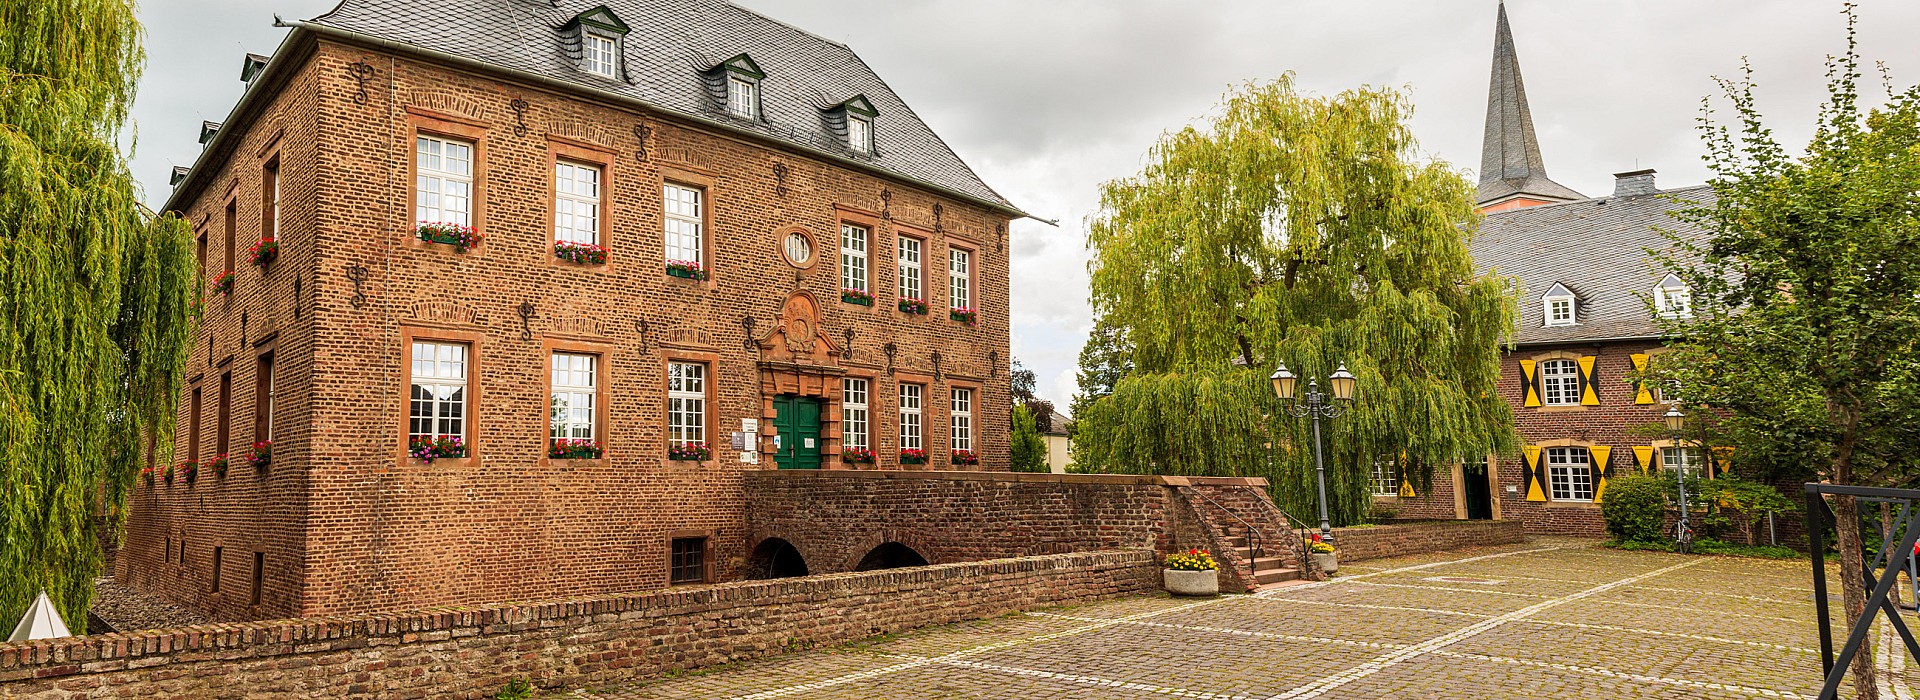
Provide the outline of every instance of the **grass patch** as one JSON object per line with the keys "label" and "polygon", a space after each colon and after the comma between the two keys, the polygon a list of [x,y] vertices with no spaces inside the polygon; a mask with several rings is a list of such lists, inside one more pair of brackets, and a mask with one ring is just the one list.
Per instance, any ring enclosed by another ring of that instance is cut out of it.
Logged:
{"label": "grass patch", "polygon": [[[1748,545],[1726,542],[1708,538],[1704,538],[1693,541],[1692,554],[1728,556],[1782,560],[1804,558],[1803,554],[1786,547],[1762,545]],[[1675,551],[1674,543],[1668,541],[1612,541],[1604,544],[1605,547],[1628,551],[1654,551],[1671,553]]]}

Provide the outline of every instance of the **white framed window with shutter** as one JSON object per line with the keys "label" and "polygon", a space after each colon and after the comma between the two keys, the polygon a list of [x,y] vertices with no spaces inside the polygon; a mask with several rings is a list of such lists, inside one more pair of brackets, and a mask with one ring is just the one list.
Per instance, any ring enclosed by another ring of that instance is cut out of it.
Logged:
{"label": "white framed window with shutter", "polygon": [[1552,359],[1540,363],[1539,370],[1542,387],[1542,400],[1548,406],[1571,405],[1579,405],[1581,396],[1581,383],[1578,365],[1574,360],[1564,359]]}
{"label": "white framed window with shutter", "polygon": [[1585,447],[1555,447],[1545,450],[1551,500],[1559,501],[1592,501],[1594,496],[1594,486],[1590,453]]}

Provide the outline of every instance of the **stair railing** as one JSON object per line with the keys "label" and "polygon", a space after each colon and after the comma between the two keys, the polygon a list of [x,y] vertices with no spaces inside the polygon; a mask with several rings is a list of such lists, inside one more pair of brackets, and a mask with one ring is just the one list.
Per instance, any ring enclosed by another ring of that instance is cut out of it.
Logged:
{"label": "stair railing", "polygon": [[1197,495],[1223,512],[1229,517],[1240,523],[1247,533],[1248,543],[1248,585],[1258,585],[1258,573],[1255,567],[1261,542],[1260,534],[1252,524],[1201,491],[1189,488],[1188,492]]}
{"label": "stair railing", "polygon": [[1251,486],[1238,486],[1253,495],[1255,501],[1264,505],[1273,512],[1281,516],[1281,525],[1285,528],[1293,531],[1300,540],[1299,559],[1298,563],[1304,572],[1310,564],[1307,554],[1312,550],[1308,544],[1308,533],[1315,528],[1304,520],[1292,515],[1271,501],[1265,493]]}

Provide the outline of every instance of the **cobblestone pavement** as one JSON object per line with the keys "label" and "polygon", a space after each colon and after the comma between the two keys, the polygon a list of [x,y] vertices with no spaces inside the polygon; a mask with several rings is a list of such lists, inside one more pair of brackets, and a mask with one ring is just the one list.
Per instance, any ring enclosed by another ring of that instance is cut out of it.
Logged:
{"label": "cobblestone pavement", "polygon": [[[1531,543],[1368,562],[1346,568],[1332,581],[1209,599],[1139,597],[950,625],[609,689],[582,689],[566,695],[575,698],[903,699],[1146,698],[1288,699],[1329,698],[1811,698],[1820,682],[1808,563],[1615,551],[1581,540],[1539,539]],[[1900,682],[1885,697],[1905,697],[1906,684],[1920,685],[1920,675],[1892,654],[1882,659]]]}

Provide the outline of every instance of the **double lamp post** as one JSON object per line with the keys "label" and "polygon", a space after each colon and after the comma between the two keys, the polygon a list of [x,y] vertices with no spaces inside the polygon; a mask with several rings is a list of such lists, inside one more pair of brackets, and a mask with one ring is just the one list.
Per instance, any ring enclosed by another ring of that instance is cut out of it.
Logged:
{"label": "double lamp post", "polygon": [[1354,400],[1356,379],[1343,364],[1328,379],[1332,393],[1330,397],[1319,389],[1317,379],[1310,379],[1303,402],[1296,403],[1297,378],[1282,362],[1270,378],[1276,395],[1283,403],[1283,411],[1295,418],[1312,417],[1316,474],[1321,537],[1331,543],[1333,539],[1330,523],[1320,425],[1322,418],[1330,420],[1343,414]]}

